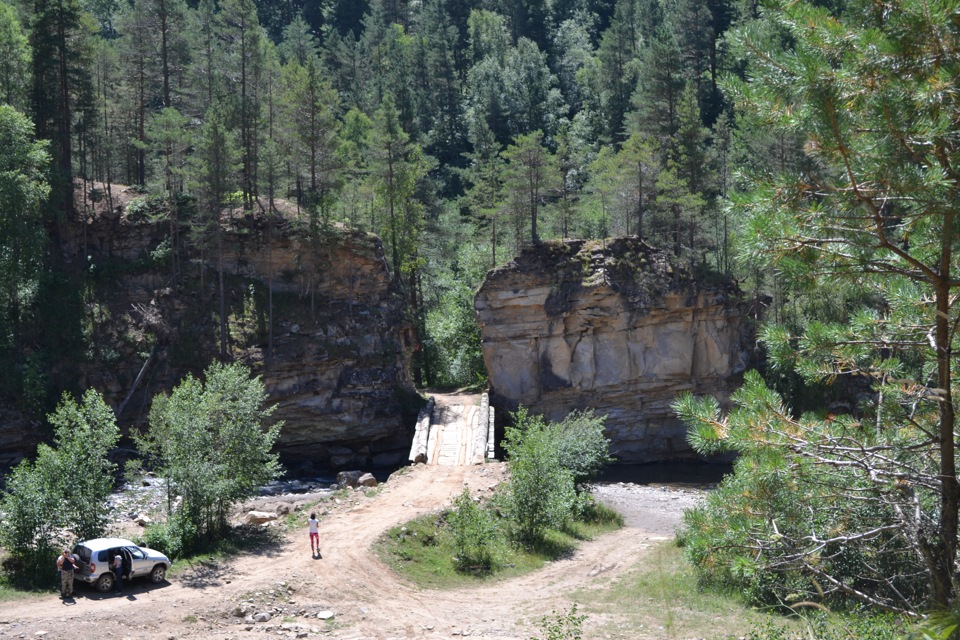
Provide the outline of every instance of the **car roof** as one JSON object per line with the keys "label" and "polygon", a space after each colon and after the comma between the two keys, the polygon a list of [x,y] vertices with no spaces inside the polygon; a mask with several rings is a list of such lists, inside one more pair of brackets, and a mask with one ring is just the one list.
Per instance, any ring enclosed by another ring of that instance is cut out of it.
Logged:
{"label": "car roof", "polygon": [[134,543],[128,540],[119,538],[99,538],[81,542],[78,544],[94,550],[106,549],[113,547],[136,546]]}

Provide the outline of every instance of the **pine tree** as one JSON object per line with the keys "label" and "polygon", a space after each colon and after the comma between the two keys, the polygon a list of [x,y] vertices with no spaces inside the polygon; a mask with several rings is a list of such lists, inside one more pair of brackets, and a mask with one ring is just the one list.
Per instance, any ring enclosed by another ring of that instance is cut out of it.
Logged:
{"label": "pine tree", "polygon": [[[617,156],[623,181],[628,214],[626,228],[627,235],[633,227],[638,237],[644,238],[647,232],[644,224],[653,196],[659,172],[659,164],[656,157],[655,144],[653,140],[635,132],[626,140]],[[630,218],[635,222],[635,226],[631,225]]]}
{"label": "pine tree", "polygon": [[[680,49],[674,33],[662,25],[657,31],[653,40],[646,49],[642,59],[639,84],[633,100],[636,110],[630,118],[630,130],[654,137],[664,146],[676,133],[679,125],[678,114],[680,101],[685,85]],[[661,160],[666,163],[666,156]]]}
{"label": "pine tree", "polygon": [[457,28],[445,11],[445,0],[427,0],[422,11],[422,35],[419,40],[424,60],[423,70],[427,82],[421,89],[425,97],[421,130],[427,132],[425,143],[426,150],[444,166],[456,164],[465,149],[466,138],[461,110],[461,79],[458,73],[457,49],[460,38]]}
{"label": "pine tree", "polygon": [[400,114],[389,93],[374,116],[372,128],[369,135],[370,167],[378,202],[384,215],[380,225],[374,224],[374,229],[382,229],[389,242],[392,266],[395,274],[410,273],[411,261],[415,255],[422,225],[423,205],[414,197],[419,181],[426,176],[428,165],[420,147],[411,143],[400,122]]}
{"label": "pine tree", "polygon": [[499,89],[505,95],[505,104],[510,132],[514,136],[538,130],[551,139],[567,109],[556,86],[557,82],[546,63],[546,56],[531,39],[521,38],[515,47],[508,50],[502,74],[503,87]]}
{"label": "pine tree", "polygon": [[603,85],[603,99],[601,100],[606,128],[606,138],[612,141],[622,141],[625,137],[625,117],[631,106],[631,100],[636,89],[639,70],[639,58],[642,41],[640,30],[639,14],[636,0],[618,0],[610,27],[603,33],[597,53],[600,64],[598,69]]}
{"label": "pine tree", "polygon": [[539,244],[538,219],[540,211],[550,190],[555,188],[556,180],[555,158],[544,146],[543,132],[535,131],[530,134],[518,136],[502,155],[507,164],[504,174],[505,185],[517,223],[517,234],[516,241],[518,253],[522,243],[521,219],[529,219],[531,243]]}
{"label": "pine tree", "polygon": [[180,268],[179,264],[180,244],[179,196],[184,190],[187,171],[187,152],[192,142],[192,138],[189,126],[189,119],[174,108],[168,107],[153,115],[147,123],[146,135],[154,156],[158,158],[161,168],[159,173],[162,177],[163,191],[166,198],[170,226],[169,237],[171,245],[171,277],[175,283],[179,276]]}
{"label": "pine tree", "polygon": [[74,214],[73,161],[73,143],[75,106],[83,93],[90,90],[87,68],[87,41],[89,30],[84,23],[82,7],[77,0],[34,0],[30,36],[30,43],[33,66],[32,108],[37,137],[52,141],[51,152],[54,160],[53,199],[62,217]]}
{"label": "pine tree", "polygon": [[224,275],[224,227],[221,218],[229,196],[236,186],[239,164],[237,160],[239,154],[233,137],[227,127],[223,117],[223,110],[215,104],[207,113],[192,158],[193,189],[198,198],[198,215],[192,230],[192,236],[201,249],[201,288],[203,288],[203,254],[212,247],[216,251],[218,282],[220,359],[227,359],[227,320]]}
{"label": "pine tree", "polygon": [[306,65],[308,61],[319,54],[319,43],[316,37],[310,30],[309,26],[302,16],[297,15],[283,30],[282,42],[278,46],[278,51],[284,63],[294,61],[301,65]]}
{"label": "pine tree", "polygon": [[223,72],[229,80],[235,84],[236,92],[233,96],[236,125],[239,132],[241,160],[241,185],[245,208],[252,209],[257,198],[257,151],[259,142],[261,109],[259,87],[264,60],[263,33],[258,20],[256,6],[252,0],[225,0],[218,16],[218,34],[223,50]]}
{"label": "pine tree", "polygon": [[497,266],[498,229],[497,224],[503,204],[503,160],[500,155],[501,147],[494,134],[483,117],[474,117],[469,123],[468,132],[473,151],[465,154],[470,164],[461,172],[469,186],[463,200],[475,219],[483,226],[489,225],[491,253],[490,269]]}
{"label": "pine tree", "polygon": [[160,96],[162,91],[158,70],[155,64],[156,27],[148,11],[146,1],[142,0],[126,9],[117,20],[117,27],[121,36],[119,43],[120,59],[123,65],[124,89],[122,113],[127,124],[128,146],[126,153],[128,158],[127,171],[127,181],[143,186],[147,180],[147,148],[146,126],[154,98]]}
{"label": "pine tree", "polygon": [[319,211],[324,218],[328,219],[340,182],[341,160],[337,153],[339,124],[335,116],[339,106],[336,95],[325,78],[325,74],[317,56],[307,59],[305,67],[294,61],[284,65],[281,82],[280,111],[282,115],[283,136],[288,142],[288,153],[296,167],[298,190],[301,202],[306,202],[311,211]]}
{"label": "pine tree", "polygon": [[[160,65],[162,107],[174,107],[174,87],[180,86],[180,77],[188,63],[187,52],[188,45],[184,38],[187,15],[187,7],[183,0],[137,0],[146,3],[145,11],[153,28]],[[141,47],[146,43],[141,42]]]}
{"label": "pine tree", "polygon": [[[748,24],[733,39],[748,69],[749,82],[731,79],[729,89],[740,110],[788,140],[801,136],[808,163],[801,173],[789,162],[782,173],[774,162],[752,173],[734,204],[745,220],[745,255],[761,260],[796,292],[821,297],[827,292],[854,290],[867,304],[847,310],[837,321],[770,327],[763,333],[769,359],[779,368],[824,384],[849,375],[874,386],[857,415],[797,415],[754,374],[737,396],[739,408],[726,417],[715,402],[684,403],[680,412],[695,426],[690,438],[701,452],[731,446],[750,456],[746,466],[790,489],[789,501],[758,504],[755,494],[748,496],[753,514],[730,528],[732,521],[721,511],[712,516],[729,531],[725,545],[751,564],[750,574],[769,576],[771,566],[792,576],[774,587],[771,597],[793,597],[793,586],[812,579],[828,597],[843,595],[889,611],[914,613],[931,607],[948,607],[955,599],[960,485],[957,481],[955,377],[958,278],[957,273],[960,140],[953,134],[960,110],[954,79],[960,67],[954,4],[901,0],[880,11],[871,3],[849,3],[840,13],[808,2],[775,3],[767,14],[781,37],[760,25]],[[750,474],[737,474],[729,488],[750,490]],[[884,557],[884,566],[848,559]],[[808,509],[790,511],[799,493]],[[741,559],[726,556],[743,576]],[[822,551],[834,548],[844,551],[837,557]]]}

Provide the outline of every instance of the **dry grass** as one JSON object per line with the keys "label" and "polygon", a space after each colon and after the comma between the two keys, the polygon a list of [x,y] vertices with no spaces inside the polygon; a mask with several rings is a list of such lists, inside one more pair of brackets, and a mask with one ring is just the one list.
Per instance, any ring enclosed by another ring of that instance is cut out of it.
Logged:
{"label": "dry grass", "polygon": [[588,618],[585,625],[586,637],[632,639],[680,640],[697,639],[723,640],[744,638],[755,625],[771,616],[749,608],[733,596],[699,591],[692,568],[683,558],[681,550],[672,542],[662,542],[651,549],[644,562],[603,588],[579,591],[571,596]]}

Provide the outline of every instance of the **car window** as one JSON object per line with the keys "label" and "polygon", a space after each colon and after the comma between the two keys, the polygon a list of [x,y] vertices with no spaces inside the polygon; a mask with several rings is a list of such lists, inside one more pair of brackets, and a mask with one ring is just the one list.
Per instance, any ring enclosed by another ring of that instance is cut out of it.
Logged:
{"label": "car window", "polygon": [[143,559],[147,556],[142,550],[137,547],[125,547],[131,554],[134,559]]}
{"label": "car window", "polygon": [[110,553],[106,550],[102,550],[98,552],[97,557],[97,561],[102,563],[103,562],[107,562],[108,560],[108,553]]}
{"label": "car window", "polygon": [[88,547],[81,545],[77,545],[73,550],[73,554],[77,556],[85,563],[89,563],[91,556],[91,551]]}

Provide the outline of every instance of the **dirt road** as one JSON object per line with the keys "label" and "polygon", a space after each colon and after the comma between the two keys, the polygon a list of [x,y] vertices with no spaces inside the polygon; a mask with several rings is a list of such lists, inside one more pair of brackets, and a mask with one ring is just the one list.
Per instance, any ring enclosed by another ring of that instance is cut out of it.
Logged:
{"label": "dirt road", "polygon": [[[76,601],[65,604],[52,595],[0,605],[0,638],[198,638],[327,637],[347,640],[480,637],[492,640],[525,639],[538,632],[537,619],[555,609],[569,608],[571,591],[602,584],[640,561],[651,543],[668,538],[674,520],[659,520],[653,532],[632,526],[582,545],[572,557],[551,564],[539,572],[508,581],[463,590],[425,591],[410,586],[376,558],[370,546],[387,528],[448,504],[467,485],[473,493],[489,491],[502,477],[503,467],[497,463],[467,467],[418,466],[391,478],[372,499],[361,495],[331,508],[321,521],[322,559],[311,559],[306,527],[290,532],[276,549],[263,555],[243,555],[210,568],[201,566],[172,578],[168,584],[159,587],[135,581],[123,596],[101,595],[81,585]],[[251,623],[248,616],[269,613],[271,620]]]}

